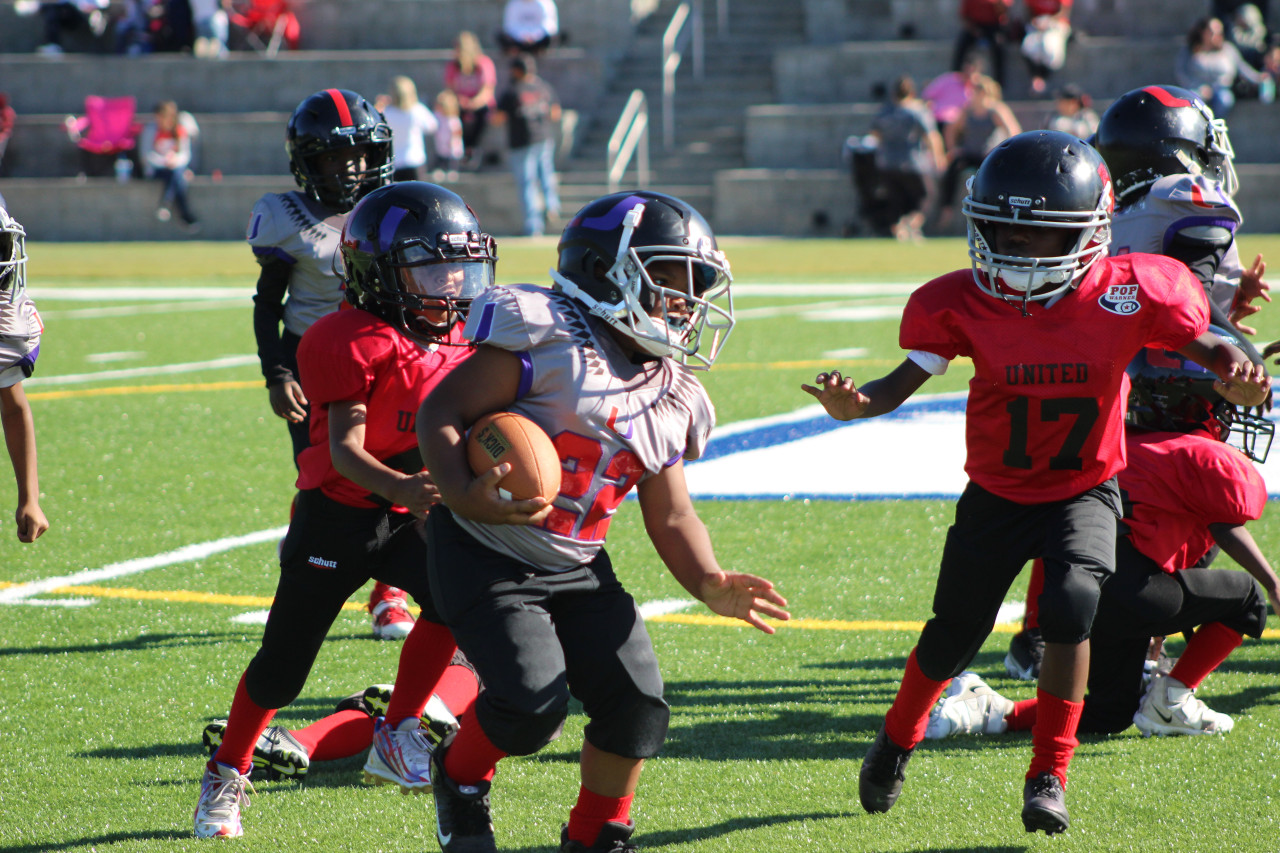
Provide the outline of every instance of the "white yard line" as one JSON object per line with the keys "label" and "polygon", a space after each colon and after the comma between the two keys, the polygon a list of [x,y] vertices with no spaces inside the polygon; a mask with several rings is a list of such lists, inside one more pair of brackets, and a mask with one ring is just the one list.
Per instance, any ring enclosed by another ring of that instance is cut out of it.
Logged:
{"label": "white yard line", "polygon": [[32,387],[79,384],[97,381],[189,373],[207,370],[260,365],[257,355],[236,355],[213,359],[208,361],[100,371],[88,373],[44,377],[36,376],[23,382],[24,387]]}

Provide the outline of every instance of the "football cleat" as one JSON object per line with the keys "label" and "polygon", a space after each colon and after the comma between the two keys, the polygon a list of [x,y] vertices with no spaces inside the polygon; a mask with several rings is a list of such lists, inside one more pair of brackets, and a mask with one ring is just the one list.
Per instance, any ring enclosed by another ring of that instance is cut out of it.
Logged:
{"label": "football cleat", "polygon": [[335,708],[335,713],[346,710],[359,710],[374,718],[385,716],[390,702],[394,685],[378,684],[371,686],[360,692],[355,693],[338,702]]}
{"label": "football cleat", "polygon": [[862,763],[859,778],[859,793],[861,804],[866,811],[871,813],[886,812],[891,809],[899,795],[905,779],[905,769],[913,750],[900,747],[892,741],[882,726]]}
{"label": "football cleat", "polygon": [[[270,726],[259,735],[255,744],[250,775],[271,781],[286,779],[299,779],[307,774],[309,767],[309,756],[304,746],[283,726]],[[226,720],[216,720],[205,726],[201,742],[212,760],[225,737]]]}
{"label": "football cleat", "polygon": [[411,632],[415,619],[409,611],[403,591],[376,581],[367,607],[371,613],[374,638],[382,640],[402,640]]}
{"label": "football cleat", "polygon": [[482,780],[474,785],[460,785],[448,777],[443,766],[445,747],[435,752],[431,762],[431,777],[433,785],[437,824],[437,839],[444,853],[497,853],[489,801],[490,783]]}
{"label": "football cleat", "polygon": [[1038,680],[1044,652],[1044,643],[1039,628],[1021,630],[1011,640],[1009,650],[1004,661],[1005,668],[1010,677],[1026,681]]}
{"label": "football cleat", "polygon": [[961,734],[1001,734],[1007,730],[1006,716],[1013,710],[1014,702],[995,692],[975,673],[966,672],[953,679],[931,713],[925,735],[926,739],[939,739]]}
{"label": "football cleat", "polygon": [[242,775],[234,768],[214,763],[215,770],[206,769],[202,782],[200,797],[194,813],[194,832],[197,837],[205,838],[224,837],[238,837],[243,835],[240,811],[242,803],[246,808],[250,803],[248,794],[253,788],[248,775]]}
{"label": "football cleat", "polygon": [[1043,831],[1050,836],[1065,831],[1070,823],[1065,801],[1065,792],[1062,782],[1056,774],[1046,771],[1026,781],[1024,785],[1024,806],[1022,812],[1022,819],[1027,832]]}
{"label": "football cleat", "polygon": [[1169,675],[1157,674],[1152,681],[1133,720],[1144,736],[1161,735],[1187,735],[1224,734],[1231,731],[1234,725],[1232,717],[1212,710],[1194,695],[1194,689]]}
{"label": "football cleat", "polygon": [[639,849],[636,845],[630,844],[629,840],[635,829],[635,824],[631,820],[626,823],[611,821],[604,824],[593,844],[589,847],[568,838],[568,825],[562,827],[559,853],[635,853]]}
{"label": "football cleat", "polygon": [[376,720],[373,740],[364,769],[364,781],[369,784],[398,784],[403,793],[418,793],[431,791],[430,759],[438,743],[430,738],[430,729],[421,728],[421,720],[410,717],[403,720],[395,727],[389,726],[383,716]]}

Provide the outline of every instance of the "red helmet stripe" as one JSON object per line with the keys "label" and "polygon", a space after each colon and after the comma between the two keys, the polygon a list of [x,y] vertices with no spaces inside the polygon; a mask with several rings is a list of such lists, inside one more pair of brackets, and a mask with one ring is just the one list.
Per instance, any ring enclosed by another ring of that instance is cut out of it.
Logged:
{"label": "red helmet stripe", "polygon": [[343,127],[351,127],[355,124],[345,98],[339,89],[328,89],[326,91],[333,100]]}
{"label": "red helmet stripe", "polygon": [[1193,102],[1175,96],[1165,88],[1158,86],[1149,86],[1142,89],[1154,97],[1163,105],[1167,107],[1184,107],[1191,106]]}

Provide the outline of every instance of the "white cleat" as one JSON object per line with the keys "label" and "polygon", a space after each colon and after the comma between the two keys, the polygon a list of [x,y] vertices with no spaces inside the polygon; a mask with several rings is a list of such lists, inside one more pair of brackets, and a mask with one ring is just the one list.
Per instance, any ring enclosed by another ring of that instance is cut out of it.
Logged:
{"label": "white cleat", "polygon": [[1227,715],[1212,710],[1194,695],[1194,690],[1171,676],[1161,673],[1154,677],[1133,719],[1135,724],[1144,736],[1161,735],[1186,735],[1225,734],[1233,729],[1233,719]]}
{"label": "white cleat", "polygon": [[925,735],[926,739],[939,739],[962,734],[1001,734],[1007,730],[1006,716],[1013,710],[1014,702],[995,692],[976,673],[966,672],[953,679],[930,715]]}
{"label": "white cleat", "polygon": [[254,791],[248,775],[242,775],[234,768],[215,763],[216,770],[206,770],[202,783],[200,798],[194,814],[194,833],[199,838],[238,837],[244,835],[240,815],[241,804],[247,807],[250,803],[247,791]]}

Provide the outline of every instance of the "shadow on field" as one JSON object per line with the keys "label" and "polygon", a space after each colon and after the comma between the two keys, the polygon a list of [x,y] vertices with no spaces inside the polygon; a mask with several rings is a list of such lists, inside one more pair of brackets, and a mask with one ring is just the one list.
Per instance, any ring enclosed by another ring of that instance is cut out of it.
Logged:
{"label": "shadow on field", "polygon": [[231,641],[245,641],[246,635],[238,633],[185,632],[181,633],[150,633],[116,641],[66,646],[44,644],[31,647],[10,647],[0,648],[0,657],[27,655],[46,657],[59,654],[92,654],[123,651],[149,651],[162,648],[221,645]]}
{"label": "shadow on field", "polygon": [[85,848],[94,849],[98,846],[103,846],[119,842],[152,840],[174,842],[192,840],[191,832],[157,831],[140,831],[136,832],[120,832],[77,838],[54,844],[0,846],[0,853],[37,853],[77,848]]}

